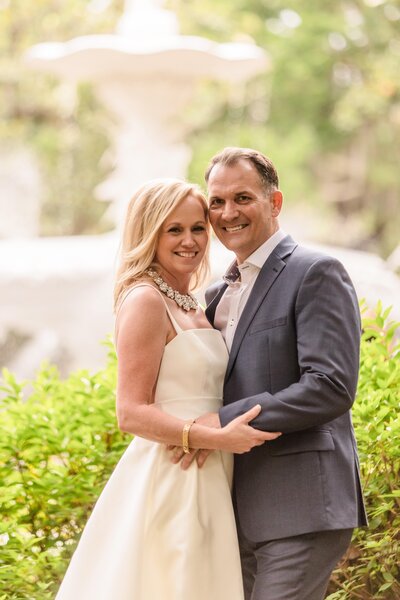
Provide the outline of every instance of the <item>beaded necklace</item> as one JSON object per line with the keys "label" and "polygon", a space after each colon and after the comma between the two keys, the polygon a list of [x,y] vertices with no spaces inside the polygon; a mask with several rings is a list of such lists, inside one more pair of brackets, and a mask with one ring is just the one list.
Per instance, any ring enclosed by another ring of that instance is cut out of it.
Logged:
{"label": "beaded necklace", "polygon": [[169,284],[165,282],[159,274],[153,269],[150,268],[145,270],[145,273],[150,277],[151,277],[162,293],[164,293],[166,296],[175,301],[178,306],[186,311],[193,310],[197,309],[199,304],[196,298],[195,298],[190,294],[182,294],[178,291],[173,289]]}

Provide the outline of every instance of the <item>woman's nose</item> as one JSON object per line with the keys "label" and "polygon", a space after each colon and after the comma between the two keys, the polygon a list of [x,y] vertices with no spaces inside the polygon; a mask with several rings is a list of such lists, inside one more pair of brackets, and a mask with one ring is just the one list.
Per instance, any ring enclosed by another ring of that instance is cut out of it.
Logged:
{"label": "woman's nose", "polygon": [[186,247],[193,247],[195,243],[195,241],[192,232],[186,232],[182,240],[182,245],[184,245]]}

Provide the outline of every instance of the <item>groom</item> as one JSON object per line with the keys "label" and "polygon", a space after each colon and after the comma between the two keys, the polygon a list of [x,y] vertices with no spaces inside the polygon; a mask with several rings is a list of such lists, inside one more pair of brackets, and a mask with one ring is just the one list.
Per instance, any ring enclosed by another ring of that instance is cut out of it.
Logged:
{"label": "groom", "polygon": [[254,149],[226,148],[212,159],[206,173],[211,223],[219,240],[237,255],[224,279],[206,292],[208,318],[224,335],[230,354],[224,387],[224,405],[218,414],[206,415],[197,421],[218,427],[223,426],[256,404],[261,404],[263,410],[251,425],[263,430],[284,432],[280,438],[255,448],[249,453],[235,456],[234,497],[246,600],[321,600],[324,596],[331,572],[350,544],[353,527],[367,525],[360,485],[357,452],[350,412],[355,397],[359,361],[360,319],[356,294],[346,271],[336,259],[302,247],[280,229],[278,221],[283,199],[275,167],[269,159]]}

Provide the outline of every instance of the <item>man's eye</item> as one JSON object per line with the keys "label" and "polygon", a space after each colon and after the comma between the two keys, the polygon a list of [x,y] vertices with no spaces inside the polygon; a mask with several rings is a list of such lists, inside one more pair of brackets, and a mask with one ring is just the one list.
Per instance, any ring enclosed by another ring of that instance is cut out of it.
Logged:
{"label": "man's eye", "polygon": [[250,197],[246,195],[242,195],[238,196],[237,200],[240,202],[248,202],[250,199]]}
{"label": "man's eye", "polygon": [[216,198],[212,200],[211,200],[210,204],[210,208],[221,206],[223,204],[223,200]]}

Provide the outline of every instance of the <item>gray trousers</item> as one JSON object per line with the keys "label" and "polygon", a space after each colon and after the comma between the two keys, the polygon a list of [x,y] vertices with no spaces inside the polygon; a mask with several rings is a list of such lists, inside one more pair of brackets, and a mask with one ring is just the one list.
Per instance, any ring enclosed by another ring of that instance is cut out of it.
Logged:
{"label": "gray trousers", "polygon": [[258,543],[250,542],[238,530],[242,566],[245,600],[320,600],[324,598],[330,576],[337,563],[344,554],[350,543],[353,529],[341,529],[339,530],[316,532],[288,538]]}

